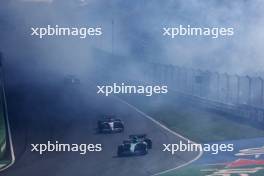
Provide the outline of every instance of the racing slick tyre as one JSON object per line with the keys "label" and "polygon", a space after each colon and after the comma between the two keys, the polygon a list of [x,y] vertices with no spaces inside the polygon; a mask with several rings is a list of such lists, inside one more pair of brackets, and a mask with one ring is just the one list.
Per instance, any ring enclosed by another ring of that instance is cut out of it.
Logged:
{"label": "racing slick tyre", "polygon": [[144,140],[147,144],[148,149],[152,149],[152,141],[150,139],[146,139]]}
{"label": "racing slick tyre", "polygon": [[117,155],[118,157],[122,157],[123,155],[123,147],[122,146],[118,146]]}
{"label": "racing slick tyre", "polygon": [[139,155],[146,155],[148,153],[148,149],[146,145],[142,144],[138,144],[135,150]]}

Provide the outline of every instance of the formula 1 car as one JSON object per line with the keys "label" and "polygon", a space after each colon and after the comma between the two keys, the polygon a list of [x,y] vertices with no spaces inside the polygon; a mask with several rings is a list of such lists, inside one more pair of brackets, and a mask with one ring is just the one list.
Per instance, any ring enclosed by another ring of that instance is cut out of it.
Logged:
{"label": "formula 1 car", "polygon": [[133,139],[132,140],[134,139],[139,141],[143,141],[147,143],[148,150],[149,149],[153,148],[152,147],[152,143],[151,139],[147,138],[147,135],[145,134],[136,134],[132,135],[129,135],[129,139]]}
{"label": "formula 1 car", "polygon": [[124,140],[122,144],[118,146],[117,155],[119,157],[126,156],[141,155],[145,155],[148,153],[148,149],[152,148],[152,142],[151,140],[146,138],[146,135],[130,135],[129,138],[129,140]]}
{"label": "formula 1 car", "polygon": [[119,119],[113,117],[109,117],[102,120],[100,120],[97,122],[98,132],[101,133],[112,133],[119,132],[119,133],[124,131],[124,122]]}
{"label": "formula 1 car", "polygon": [[79,80],[76,76],[72,75],[67,75],[66,77],[65,75],[64,82],[65,84],[69,85],[70,84],[75,85],[80,84],[80,78]]}

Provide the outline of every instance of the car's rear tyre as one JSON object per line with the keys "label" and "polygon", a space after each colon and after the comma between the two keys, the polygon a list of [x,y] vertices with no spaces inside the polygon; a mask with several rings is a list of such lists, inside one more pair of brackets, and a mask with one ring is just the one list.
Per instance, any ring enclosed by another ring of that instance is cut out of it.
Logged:
{"label": "car's rear tyre", "polygon": [[136,152],[140,155],[145,155],[149,152],[148,151],[147,145],[143,144],[138,144],[135,150],[135,152]]}
{"label": "car's rear tyre", "polygon": [[151,140],[147,138],[147,139],[144,140],[147,144],[148,149],[152,149],[152,141]]}
{"label": "car's rear tyre", "polygon": [[118,146],[117,155],[118,157],[122,157],[123,155],[123,147],[122,146]]}
{"label": "car's rear tyre", "polygon": [[120,131],[120,132],[124,132],[124,126]]}

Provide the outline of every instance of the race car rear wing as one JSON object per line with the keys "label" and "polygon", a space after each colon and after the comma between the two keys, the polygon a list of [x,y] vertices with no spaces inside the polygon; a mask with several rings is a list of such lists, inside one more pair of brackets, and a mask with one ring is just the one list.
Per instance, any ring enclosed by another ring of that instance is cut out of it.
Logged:
{"label": "race car rear wing", "polygon": [[145,134],[135,134],[133,135],[129,135],[129,138],[146,138],[147,135]]}

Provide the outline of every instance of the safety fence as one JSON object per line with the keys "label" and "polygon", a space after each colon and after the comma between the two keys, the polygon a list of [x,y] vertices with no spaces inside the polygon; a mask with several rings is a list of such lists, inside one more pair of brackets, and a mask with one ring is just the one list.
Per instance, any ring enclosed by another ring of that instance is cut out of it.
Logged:
{"label": "safety fence", "polygon": [[256,120],[259,122],[264,122],[264,81],[262,77],[257,77],[234,75],[223,73],[213,72],[170,65],[159,64],[155,63],[146,63],[144,67],[145,79],[161,84],[168,85],[169,89],[174,90],[178,92],[196,99],[196,101],[200,101],[203,103],[223,111],[228,111],[235,115],[244,117],[252,120]]}
{"label": "safety fence", "polygon": [[[6,135],[5,130],[6,132],[5,126],[5,122],[4,117],[3,106],[2,97],[0,94],[0,162],[1,160],[1,159],[4,155],[6,148]],[[2,86],[0,83],[0,87]]]}

